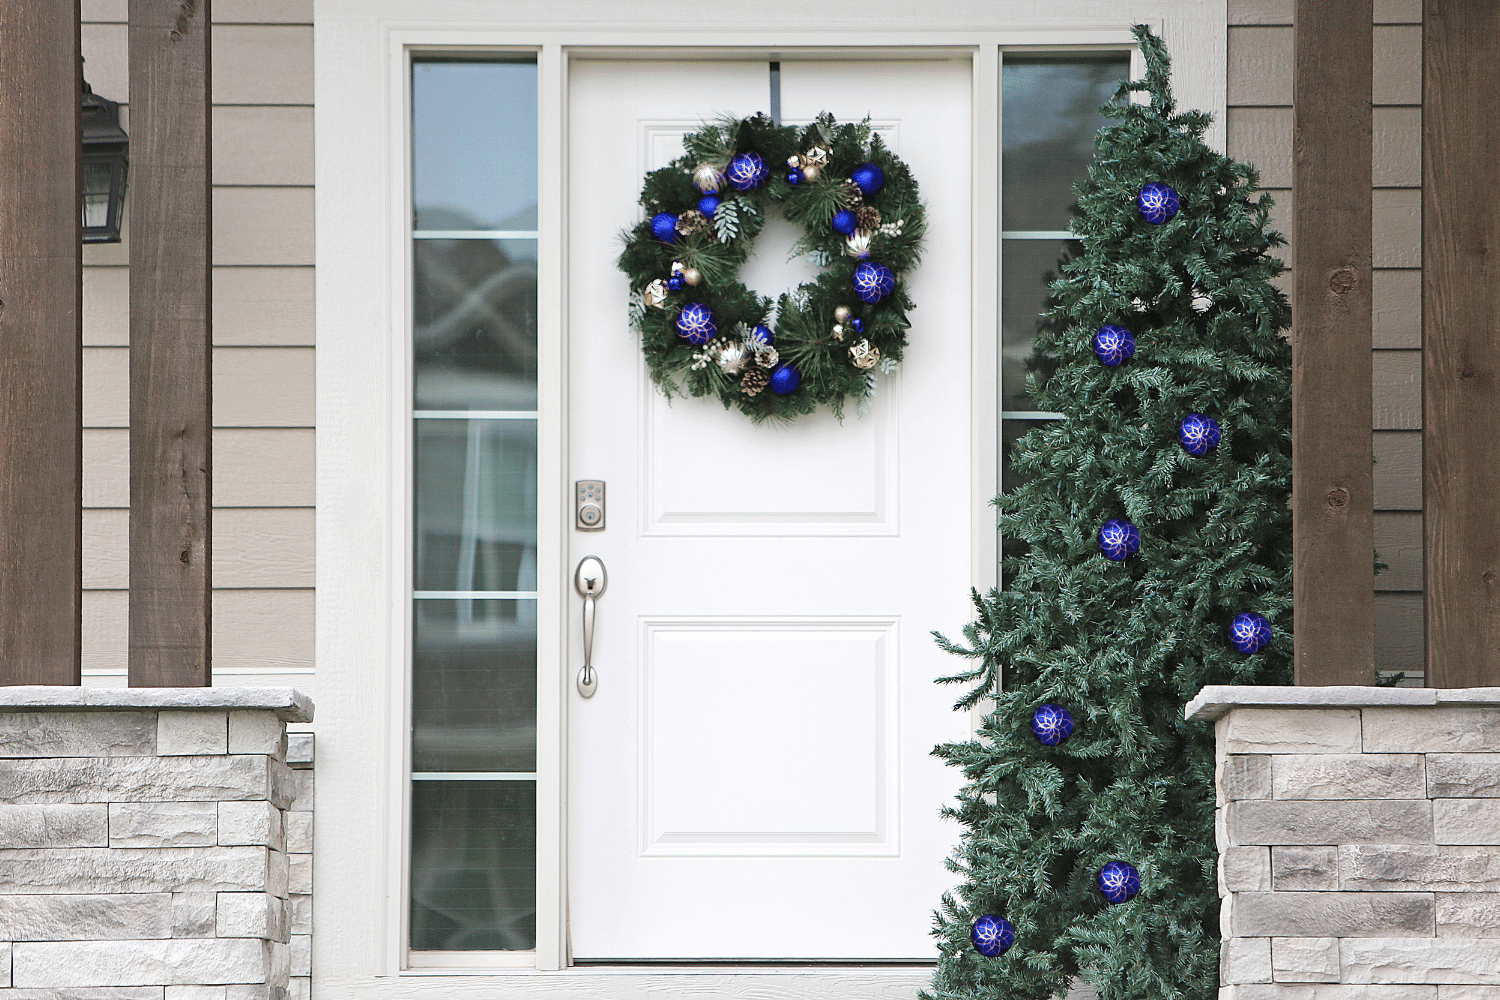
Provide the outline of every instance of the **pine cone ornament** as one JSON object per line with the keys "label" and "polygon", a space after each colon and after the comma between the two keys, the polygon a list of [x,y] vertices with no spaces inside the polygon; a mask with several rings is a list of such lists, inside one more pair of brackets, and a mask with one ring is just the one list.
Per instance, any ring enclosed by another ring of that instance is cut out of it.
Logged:
{"label": "pine cone ornament", "polygon": [[767,370],[757,367],[747,369],[741,377],[740,382],[741,391],[748,396],[755,396],[766,388],[769,383],[769,374]]}
{"label": "pine cone ornament", "polygon": [[[857,227],[860,232],[873,232],[881,225],[881,213],[872,206],[863,206],[857,210]],[[679,220],[679,229],[682,224]]]}
{"label": "pine cone ornament", "polygon": [[845,180],[840,195],[840,202],[846,206],[853,208],[857,208],[863,204],[863,191],[851,180]]}
{"label": "pine cone ornament", "polygon": [[706,217],[700,212],[696,210],[690,210],[679,214],[677,222],[677,231],[684,236],[703,232],[707,230],[708,224]]}
{"label": "pine cone ornament", "polygon": [[777,366],[779,359],[778,353],[774,347],[764,346],[757,349],[755,353],[755,362],[758,367],[765,369],[772,369]]}

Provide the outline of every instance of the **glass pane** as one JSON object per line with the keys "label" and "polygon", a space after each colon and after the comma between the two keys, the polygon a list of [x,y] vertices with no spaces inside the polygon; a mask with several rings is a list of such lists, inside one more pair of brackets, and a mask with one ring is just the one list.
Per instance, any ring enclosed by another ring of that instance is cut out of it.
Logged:
{"label": "glass pane", "polygon": [[416,781],[412,785],[411,947],[416,950],[530,950],[535,948],[535,783],[514,781]]}
{"label": "glass pane", "polygon": [[533,772],[536,767],[536,602],[532,600],[433,599],[415,601],[414,630],[412,769],[416,772],[459,771]]}
{"label": "glass pane", "polygon": [[419,240],[413,245],[414,341],[414,388],[416,409],[536,410],[537,359],[536,240]]}
{"label": "glass pane", "polygon": [[535,419],[470,420],[423,419],[415,421],[416,509],[415,521],[415,589],[421,591],[531,591],[536,589],[537,479],[536,428]]}
{"label": "glass pane", "polygon": [[1054,422],[1049,420],[1026,420],[1008,419],[1002,421],[1002,454],[1004,458],[1002,469],[1002,491],[1007,493],[1028,480],[1013,473],[1010,460],[1015,444],[1024,434],[1033,429]]}
{"label": "glass pane", "polygon": [[1028,240],[1005,240],[1002,249],[1002,361],[1002,410],[1032,410],[1038,408],[1025,388],[1026,375],[1034,370],[1041,378],[1046,376],[1048,360],[1034,351],[1035,336],[1050,322],[1041,317],[1050,304],[1049,282],[1059,276],[1061,263],[1081,251],[1081,244],[1074,241]]}
{"label": "glass pane", "polygon": [[535,61],[448,61],[419,61],[413,64],[412,99],[414,226],[417,230],[537,229],[537,85]]}
{"label": "glass pane", "polygon": [[1085,176],[1094,152],[1094,133],[1108,121],[1098,112],[1129,72],[1129,57],[1122,53],[1105,59],[1005,58],[1002,74],[1002,226],[1004,230],[1068,230],[1072,204],[1076,202],[1071,185]]}
{"label": "glass pane", "polygon": [[82,182],[83,226],[91,228],[98,228],[108,225],[109,198],[113,173],[111,164],[107,163],[85,161],[82,166]]}

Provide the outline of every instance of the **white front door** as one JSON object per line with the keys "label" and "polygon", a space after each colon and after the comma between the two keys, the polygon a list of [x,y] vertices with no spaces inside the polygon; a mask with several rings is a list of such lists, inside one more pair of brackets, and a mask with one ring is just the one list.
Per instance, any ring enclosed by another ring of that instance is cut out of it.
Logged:
{"label": "white front door", "polygon": [[[627,280],[615,267],[622,230],[638,221],[642,176],[681,154],[681,137],[707,119],[767,109],[769,73],[766,61],[577,61],[571,67],[568,190],[569,461],[572,479],[606,481],[606,530],[572,533],[570,569],[586,554],[601,557],[610,576],[597,610],[597,693],[588,700],[569,690],[568,905],[574,960],[878,960],[931,958],[930,915],[955,878],[942,867],[959,829],[937,817],[960,777],[929,755],[934,744],[966,737],[968,721],[932,681],[960,665],[934,648],[931,629],[955,633],[968,618],[972,551],[971,413],[972,275],[971,69],[966,60],[781,62],[783,118],[801,124],[826,109],[845,122],[869,116],[917,178],[928,212],[929,234],[921,268],[910,280],[915,309],[906,362],[862,418],[850,412],[842,425],[825,411],[785,427],[757,426],[711,399],[666,400],[650,384],[627,314]],[[746,283],[772,298],[814,272],[783,260],[794,232],[768,224]],[[582,663],[581,628],[574,626],[570,670]]]}

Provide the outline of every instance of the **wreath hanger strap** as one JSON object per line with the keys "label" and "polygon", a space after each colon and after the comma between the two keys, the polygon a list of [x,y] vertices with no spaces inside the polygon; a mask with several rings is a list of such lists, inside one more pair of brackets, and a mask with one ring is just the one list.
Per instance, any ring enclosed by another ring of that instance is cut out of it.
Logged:
{"label": "wreath hanger strap", "polygon": [[[646,176],[640,200],[647,218],[627,233],[619,265],[631,279],[633,327],[639,332],[652,381],[667,395],[713,396],[756,420],[793,418],[826,405],[841,418],[846,401],[854,400],[862,412],[877,389],[877,373],[891,374],[903,356],[911,308],[904,279],[918,265],[926,216],[909,169],[865,122],[842,125],[826,112],[805,128],[779,125],[764,115],[706,125],[684,139],[685,155]],[[768,204],[779,204],[786,218],[804,229],[793,254],[806,254],[822,269],[815,279],[772,300],[754,294],[737,276],[760,232]]]}

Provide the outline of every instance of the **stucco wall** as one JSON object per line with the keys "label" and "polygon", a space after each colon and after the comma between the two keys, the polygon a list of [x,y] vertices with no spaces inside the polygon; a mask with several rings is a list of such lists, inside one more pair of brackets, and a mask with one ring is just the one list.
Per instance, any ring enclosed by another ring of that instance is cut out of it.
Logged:
{"label": "stucco wall", "polygon": [[[1421,0],[1374,0],[1373,157],[1374,370],[1375,540],[1381,559],[1391,568],[1376,578],[1376,668],[1421,675],[1423,668],[1422,568],[1421,375]],[[1227,112],[1229,154],[1256,165],[1277,202],[1275,219],[1283,234],[1292,235],[1292,0],[1229,0]],[[1294,267],[1295,246],[1290,246],[1284,259]]]}
{"label": "stucco wall", "polygon": [[[312,686],[314,562],[313,59],[312,0],[215,0],[212,42],[214,159],[214,575],[213,668],[215,683]],[[128,210],[121,244],[88,246],[84,254],[84,684],[113,686],[125,683],[128,583]],[[85,77],[97,93],[128,104],[126,0],[82,0]]]}

